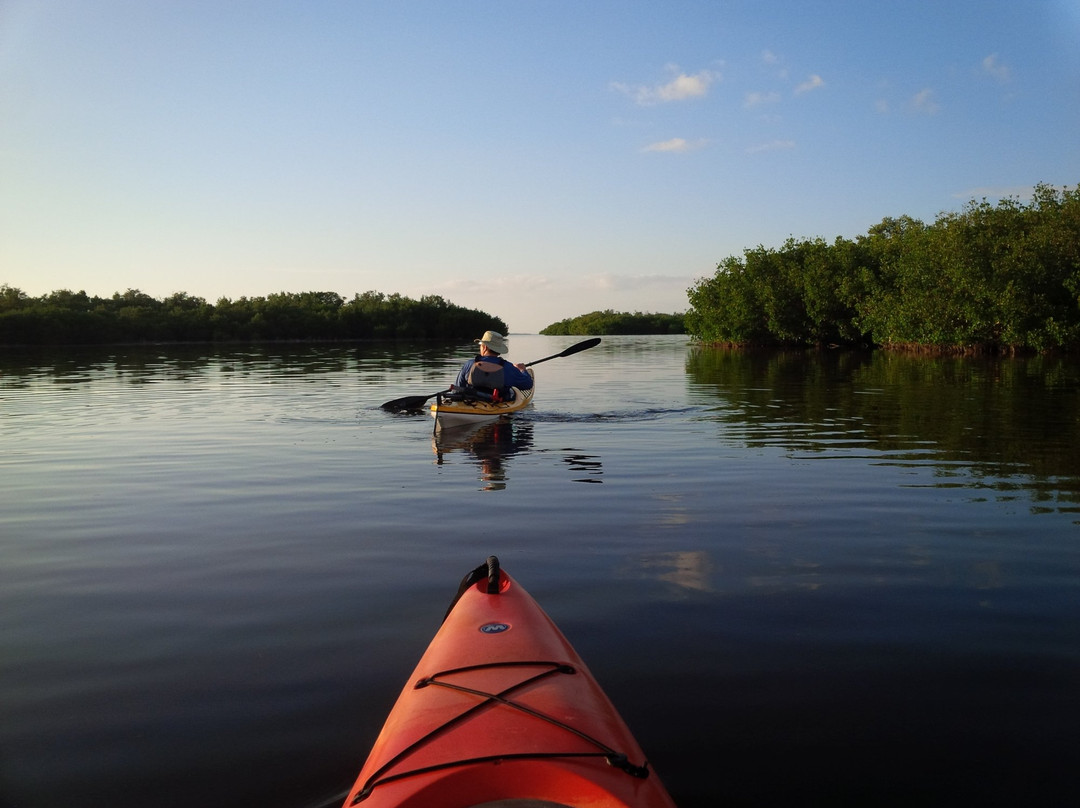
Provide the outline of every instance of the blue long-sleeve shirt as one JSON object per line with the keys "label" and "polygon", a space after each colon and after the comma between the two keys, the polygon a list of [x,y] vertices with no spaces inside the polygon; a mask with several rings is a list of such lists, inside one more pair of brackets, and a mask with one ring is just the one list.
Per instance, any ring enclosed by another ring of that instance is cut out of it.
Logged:
{"label": "blue long-sleeve shirt", "polygon": [[457,389],[468,387],[468,374],[474,364],[478,361],[500,364],[503,368],[505,387],[515,387],[522,390],[532,389],[533,379],[529,372],[521,371],[508,361],[497,355],[477,356],[467,361],[462,367],[454,384]]}

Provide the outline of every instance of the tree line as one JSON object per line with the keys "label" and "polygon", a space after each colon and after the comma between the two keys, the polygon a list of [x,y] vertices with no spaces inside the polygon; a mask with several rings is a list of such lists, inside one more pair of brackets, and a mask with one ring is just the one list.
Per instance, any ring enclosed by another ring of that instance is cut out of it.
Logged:
{"label": "tree line", "polygon": [[0,345],[81,345],[150,342],[217,342],[250,341],[469,338],[490,329],[507,332],[505,322],[484,312],[451,304],[439,296],[423,296],[418,301],[401,295],[369,291],[347,300],[334,292],[279,293],[261,297],[221,298],[215,303],[180,292],[160,300],[133,289],[104,298],[64,289],[33,298],[13,286],[0,285]]}
{"label": "tree line", "polygon": [[597,311],[562,320],[547,326],[539,332],[543,335],[619,335],[686,334],[683,314],[635,313],[616,312],[609,309],[602,311]]}
{"label": "tree line", "polygon": [[931,225],[910,217],[886,218],[853,240],[838,237],[831,244],[821,239],[789,239],[778,249],[759,246],[721,261],[714,275],[700,280],[688,290],[690,306],[685,318],[688,332],[703,342],[739,345],[866,345],[950,352],[1012,352],[1080,349],[1080,188],[1059,190],[1040,183],[1027,205],[1009,197],[996,203],[970,201],[961,212],[941,213]]}

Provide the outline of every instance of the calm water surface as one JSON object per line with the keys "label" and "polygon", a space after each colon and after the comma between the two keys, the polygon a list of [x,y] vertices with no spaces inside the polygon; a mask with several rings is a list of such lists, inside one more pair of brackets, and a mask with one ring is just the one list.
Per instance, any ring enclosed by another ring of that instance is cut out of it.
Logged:
{"label": "calm water surface", "polygon": [[[389,415],[377,406],[390,398],[441,390],[469,352],[468,344],[147,348],[0,355],[0,806],[238,806],[311,808],[339,804],[463,574],[493,552],[559,623],[614,699],[679,805],[818,805],[1074,804],[1080,777],[1080,366],[1046,358],[1001,361],[916,359],[878,354],[742,354],[696,349],[683,338],[610,337],[594,350],[538,365],[536,404],[513,421],[436,439],[425,415]],[[576,338],[513,336],[510,358],[526,362],[559,352]]]}

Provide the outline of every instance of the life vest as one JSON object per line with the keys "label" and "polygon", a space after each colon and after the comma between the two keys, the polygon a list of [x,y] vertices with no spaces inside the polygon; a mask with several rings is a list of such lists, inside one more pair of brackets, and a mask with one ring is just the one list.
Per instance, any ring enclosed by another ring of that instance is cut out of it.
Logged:
{"label": "life vest", "polygon": [[504,369],[501,362],[492,361],[486,358],[476,357],[466,377],[466,381],[471,387],[483,391],[503,391],[506,385]]}

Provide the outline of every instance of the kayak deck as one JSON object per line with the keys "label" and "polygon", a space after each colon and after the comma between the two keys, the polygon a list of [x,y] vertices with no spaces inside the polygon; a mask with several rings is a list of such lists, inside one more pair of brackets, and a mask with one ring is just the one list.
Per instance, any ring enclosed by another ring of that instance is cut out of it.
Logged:
{"label": "kayak deck", "polygon": [[658,778],[650,772],[643,753],[632,734],[572,646],[529,594],[503,571],[494,557],[467,577],[457,598],[392,710],[344,806],[450,808],[521,804],[623,808],[674,805]]}

